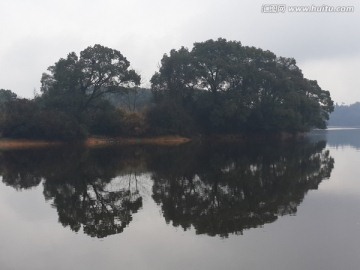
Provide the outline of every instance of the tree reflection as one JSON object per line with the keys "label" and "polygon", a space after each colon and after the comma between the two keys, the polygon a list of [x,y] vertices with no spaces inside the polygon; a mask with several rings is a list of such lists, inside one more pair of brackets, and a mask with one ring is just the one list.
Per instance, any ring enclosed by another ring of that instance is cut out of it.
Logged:
{"label": "tree reflection", "polygon": [[112,234],[120,233],[132,221],[132,215],[142,207],[142,198],[137,189],[136,180],[131,173],[122,173],[128,169],[131,158],[128,153],[103,149],[88,151],[80,149],[54,149],[5,152],[1,154],[1,170],[3,178],[3,182],[17,189],[26,189],[36,186],[43,180],[45,198],[50,201],[57,210],[59,216],[59,220],[64,226],[68,226],[73,230],[77,232],[83,227],[84,232],[90,236],[102,238]]}
{"label": "tree reflection", "polygon": [[152,197],[161,208],[166,221],[184,229],[194,228],[198,234],[219,235],[226,238],[231,233],[242,234],[245,229],[257,227],[276,220],[279,216],[294,214],[308,190],[316,189],[321,181],[329,177],[335,162],[325,147],[325,142],[312,143],[307,141],[293,143],[233,145],[193,144],[176,147],[140,147],[132,146],[108,149],[57,148],[20,151],[6,151],[0,153],[0,172],[4,183],[18,190],[33,188],[42,183],[44,196],[57,210],[60,223],[76,232],[82,229],[88,236],[101,238],[122,232],[130,223],[134,214],[142,208],[143,200],[138,184],[137,174],[149,171],[153,180]]}
{"label": "tree reflection", "polygon": [[229,233],[242,234],[243,230],[260,226],[266,223],[275,221],[279,216],[296,213],[298,207],[308,190],[316,189],[322,180],[329,177],[333,167],[334,161],[325,149],[325,142],[320,142],[313,144],[305,141],[296,143],[252,145],[240,147],[222,145],[218,146],[205,145],[197,148],[192,146],[177,152],[159,153],[153,164],[153,198],[162,208],[163,214],[167,222],[171,222],[175,226],[180,226],[185,230],[193,226],[198,234],[219,235],[226,238]]}

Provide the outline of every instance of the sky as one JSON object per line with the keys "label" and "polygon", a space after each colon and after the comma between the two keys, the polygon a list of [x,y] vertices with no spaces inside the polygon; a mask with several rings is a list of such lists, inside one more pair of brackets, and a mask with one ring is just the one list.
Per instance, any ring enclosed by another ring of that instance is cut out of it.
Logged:
{"label": "sky", "polygon": [[[31,98],[40,91],[40,78],[47,68],[71,52],[79,53],[87,47],[99,44],[118,50],[130,61],[131,67],[141,74],[143,86],[150,86],[149,80],[158,68],[163,55],[173,49],[179,49],[182,45],[191,49],[194,42],[200,42],[221,37],[226,39],[239,41],[244,45],[257,47],[274,52],[276,55],[295,58],[305,77],[317,81],[322,89],[329,90],[334,102],[349,104],[360,100],[360,2],[352,0],[285,0],[151,0],[0,0],[0,88],[9,89],[22,97]],[[289,6],[354,6],[354,12],[343,13],[337,12],[289,12]],[[273,13],[262,12],[263,5],[287,3],[285,12]]]}

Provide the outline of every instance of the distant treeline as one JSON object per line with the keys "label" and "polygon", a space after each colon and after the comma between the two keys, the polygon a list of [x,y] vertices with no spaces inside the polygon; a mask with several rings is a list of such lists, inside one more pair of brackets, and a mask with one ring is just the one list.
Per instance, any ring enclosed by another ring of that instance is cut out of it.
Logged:
{"label": "distant treeline", "polygon": [[336,104],[334,108],[334,112],[330,115],[330,118],[328,122],[328,125],[333,126],[354,127],[360,127],[360,102],[356,102],[356,103],[349,105],[340,105]]}
{"label": "distant treeline", "polygon": [[90,135],[119,136],[142,136],[175,135],[193,136],[200,135],[249,133],[305,132],[313,128],[325,128],[329,115],[333,109],[333,102],[328,91],[322,90],[315,81],[306,79],[293,58],[277,57],[274,53],[253,47],[242,46],[240,42],[221,39],[194,43],[192,50],[183,47],[163,56],[159,69],[151,78],[151,89],[140,88],[140,75],[130,68],[130,63],[119,51],[99,45],[86,48],[78,55],[72,52],[48,68],[48,72],[42,75],[40,94],[31,99],[21,99],[9,90],[0,90],[0,128],[2,137],[59,140],[71,141],[83,139]]}

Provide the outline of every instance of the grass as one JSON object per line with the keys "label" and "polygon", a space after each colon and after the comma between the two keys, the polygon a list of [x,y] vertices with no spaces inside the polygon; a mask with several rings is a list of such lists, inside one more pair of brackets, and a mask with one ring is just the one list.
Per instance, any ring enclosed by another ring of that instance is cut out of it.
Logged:
{"label": "grass", "polygon": [[125,138],[119,137],[115,138],[99,137],[92,137],[88,139],[85,141],[85,145],[89,147],[93,147],[107,145],[111,145],[115,144],[120,145],[172,145],[179,145],[191,141],[191,139],[183,137],[177,136],[163,136],[159,137],[139,138]]}
{"label": "grass", "polygon": [[32,148],[36,148],[52,146],[58,145],[62,144],[59,142],[55,142],[39,140],[34,140],[16,139],[0,139],[0,149],[17,149]]}
{"label": "grass", "polygon": [[[91,137],[83,142],[79,142],[78,144],[82,144],[88,147],[97,147],[113,145],[166,145],[170,146],[174,145],[178,145],[189,142],[191,140],[188,138],[177,136],[161,136],[163,137],[139,138],[126,138],[118,137],[114,138],[106,137]],[[5,139],[0,139],[0,149],[6,150],[7,149],[15,149],[38,148],[56,146],[65,145],[66,143],[62,142],[39,140],[13,139],[7,139],[3,138]]]}

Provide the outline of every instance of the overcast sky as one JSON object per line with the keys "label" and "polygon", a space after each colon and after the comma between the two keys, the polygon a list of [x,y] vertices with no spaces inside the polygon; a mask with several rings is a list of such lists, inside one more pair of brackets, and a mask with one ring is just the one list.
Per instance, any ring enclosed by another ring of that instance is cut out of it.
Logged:
{"label": "overcast sky", "polygon": [[[163,54],[183,46],[191,48],[193,43],[221,37],[231,40],[241,41],[243,45],[253,46],[272,51],[279,56],[294,57],[307,78],[316,80],[323,89],[330,90],[333,99],[339,103],[352,103],[360,100],[360,5],[358,1],[307,0],[183,0],[26,0],[0,0],[0,88],[9,89],[21,96],[29,98],[33,97],[34,90],[39,91],[41,74],[51,65],[72,51],[78,53],[87,47],[98,43],[119,50],[131,63],[131,67],[141,74],[144,85],[149,85],[150,78],[157,69]],[[262,4],[284,4],[291,5],[310,5],[355,6],[354,13],[293,13],[288,12],[275,14],[261,13]]]}

